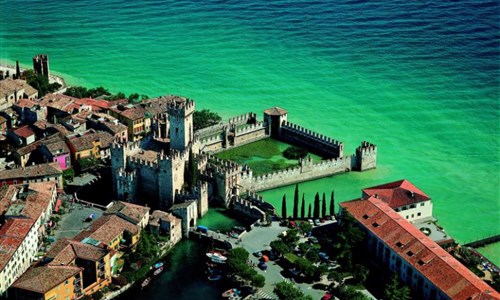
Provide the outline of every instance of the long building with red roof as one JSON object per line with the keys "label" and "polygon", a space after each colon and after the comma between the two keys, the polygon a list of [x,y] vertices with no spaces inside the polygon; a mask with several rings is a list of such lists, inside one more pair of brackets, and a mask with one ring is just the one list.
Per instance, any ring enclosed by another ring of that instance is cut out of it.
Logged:
{"label": "long building with red roof", "polygon": [[345,209],[350,213],[367,234],[367,248],[375,260],[386,266],[401,277],[402,281],[410,285],[421,299],[438,299],[477,300],[500,299],[500,294],[474,274],[447,252],[391,208],[384,200],[372,196],[365,199],[354,200],[341,203],[342,214]]}

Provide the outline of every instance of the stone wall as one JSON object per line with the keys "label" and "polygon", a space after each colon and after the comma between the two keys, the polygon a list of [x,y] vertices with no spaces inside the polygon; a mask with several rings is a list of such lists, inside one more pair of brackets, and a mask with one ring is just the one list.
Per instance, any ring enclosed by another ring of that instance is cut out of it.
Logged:
{"label": "stone wall", "polygon": [[325,158],[337,158],[343,156],[343,145],[342,143],[324,135],[317,133],[295,124],[288,122],[284,122],[281,127],[279,139],[287,143],[308,149],[309,151]]}
{"label": "stone wall", "polygon": [[253,221],[257,220],[261,221],[265,221],[266,219],[266,213],[260,209],[256,206],[253,205],[251,201],[244,199],[238,198],[238,197],[234,199],[233,204],[233,210],[237,213]]}
{"label": "stone wall", "polygon": [[257,122],[259,123],[249,125],[243,128],[236,129],[234,134],[234,143],[233,147],[236,147],[253,142],[263,139],[267,137],[264,122]]}

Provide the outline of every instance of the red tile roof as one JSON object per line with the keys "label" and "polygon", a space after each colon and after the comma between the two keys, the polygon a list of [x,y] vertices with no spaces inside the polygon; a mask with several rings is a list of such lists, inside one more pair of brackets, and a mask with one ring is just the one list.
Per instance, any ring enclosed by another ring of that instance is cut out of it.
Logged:
{"label": "red tile roof", "polygon": [[72,266],[58,266],[47,265],[43,266],[36,266],[29,269],[18,279],[14,283],[11,287],[44,294],[69,279],[83,271],[83,268]]}
{"label": "red tile roof", "polygon": [[277,107],[275,107],[267,109],[263,112],[266,113],[268,115],[276,116],[280,116],[286,114],[287,112],[287,111],[281,108]]}
{"label": "red tile roof", "polygon": [[115,214],[119,216],[122,215],[127,218],[133,221],[137,224],[149,213],[150,208],[143,206],[130,203],[121,201],[115,201],[110,208],[106,210],[106,214]]}
{"label": "red tile roof", "polygon": [[76,100],[75,99],[75,103],[83,105],[91,106],[93,111],[97,112],[98,111],[109,109],[111,106],[121,104],[127,104],[129,100],[125,99],[118,100],[112,101],[100,100],[89,98],[84,98]]}
{"label": "red tile roof", "polygon": [[29,166],[22,168],[17,168],[8,170],[4,170],[0,172],[0,180],[14,179],[23,178],[23,179],[37,177],[54,176],[58,175],[62,175],[62,171],[60,166],[58,162],[53,162],[49,163],[41,164]]}
{"label": "red tile roof", "polygon": [[27,138],[31,136],[35,135],[35,134],[28,125],[27,125],[20,127],[16,129],[13,129],[13,132],[18,136],[25,138]]}
{"label": "red tile roof", "polygon": [[67,265],[72,263],[76,258],[80,258],[93,261],[97,261],[106,255],[108,251],[102,248],[76,241],[65,238],[60,240],[47,252],[46,257],[53,260],[48,263],[51,265]]}
{"label": "red tile roof", "polygon": [[379,198],[388,204],[392,209],[411,204],[430,200],[430,197],[406,179],[397,181],[377,186],[363,189],[363,198],[365,198],[376,195],[378,199]]}
{"label": "red tile roof", "polygon": [[31,108],[39,103],[35,102],[37,101],[33,101],[28,99],[20,99],[15,103],[12,105],[17,106],[21,108],[27,107],[25,108]]}
{"label": "red tile roof", "polygon": [[29,232],[31,228],[35,223],[35,220],[28,218],[8,218],[4,224],[0,228],[0,271],[3,270],[15,252],[22,243]]}
{"label": "red tile roof", "polygon": [[90,131],[82,135],[78,134],[73,136],[68,137],[68,143],[72,145],[76,152],[92,149],[94,148],[94,142],[100,141],[100,148],[102,149],[109,148],[115,138],[109,133],[104,131],[100,131],[94,132],[95,131]]}
{"label": "red tile roof", "polygon": [[113,239],[121,235],[125,231],[129,231],[133,236],[140,232],[137,226],[115,215],[105,215],[94,221],[91,226],[89,230],[80,233],[73,238],[80,241],[87,237],[94,239],[109,245]]}
{"label": "red tile roof", "polygon": [[452,299],[462,300],[469,299],[500,299],[500,294],[475,275],[452,256],[392,209],[381,199],[371,197],[365,200],[356,200],[340,203],[341,207],[345,209],[360,223],[369,231],[376,236],[386,244],[405,261],[417,270],[438,288]]}

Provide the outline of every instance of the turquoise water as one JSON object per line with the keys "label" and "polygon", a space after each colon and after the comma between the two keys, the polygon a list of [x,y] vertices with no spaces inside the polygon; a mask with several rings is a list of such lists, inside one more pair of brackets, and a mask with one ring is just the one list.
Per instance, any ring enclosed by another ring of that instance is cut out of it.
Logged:
{"label": "turquoise water", "polygon": [[[337,202],[358,197],[361,188],[403,178],[409,179],[434,199],[434,215],[452,236],[463,242],[500,233],[499,160],[499,23],[500,10],[498,1],[421,1],[385,0],[363,1],[346,0],[288,1],[284,0],[222,1],[80,1],[56,0],[38,1],[0,0],[0,56],[5,63],[20,60],[22,65],[29,66],[31,57],[37,53],[49,53],[53,71],[65,77],[69,83],[89,86],[104,85],[113,91],[136,92],[152,96],[173,93],[195,98],[198,107],[216,110],[225,117],[249,111],[259,112],[277,104],[289,110],[289,120],[344,142],[349,153],[364,139],[379,145],[378,170],[362,173],[353,173],[300,185],[310,200],[316,191],[336,191]],[[283,193],[292,194],[292,187],[263,193],[269,200],[280,199]]]}

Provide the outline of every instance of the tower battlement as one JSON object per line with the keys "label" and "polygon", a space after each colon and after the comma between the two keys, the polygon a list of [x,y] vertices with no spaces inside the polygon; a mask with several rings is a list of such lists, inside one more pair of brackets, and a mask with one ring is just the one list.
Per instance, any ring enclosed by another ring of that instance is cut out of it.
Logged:
{"label": "tower battlement", "polygon": [[183,118],[193,113],[195,109],[195,104],[194,100],[181,97],[178,97],[179,101],[173,100],[175,101],[170,102],[168,106],[168,113],[172,116],[182,117]]}

